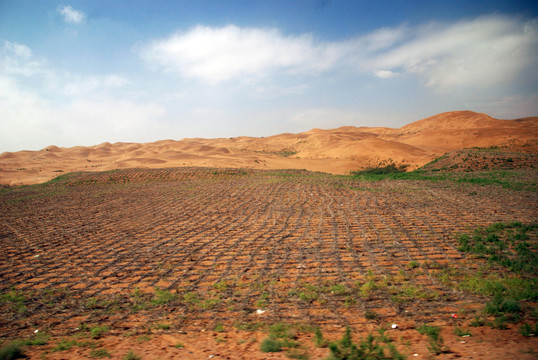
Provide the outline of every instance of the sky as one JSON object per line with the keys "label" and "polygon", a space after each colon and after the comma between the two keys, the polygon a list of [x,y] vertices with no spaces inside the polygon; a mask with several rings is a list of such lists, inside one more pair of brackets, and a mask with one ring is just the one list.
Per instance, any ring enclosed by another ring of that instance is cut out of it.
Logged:
{"label": "sky", "polygon": [[50,145],[65,147],[94,145],[106,142],[142,142],[199,137],[269,136],[287,132],[295,133],[316,128],[330,129],[342,126],[384,126],[398,128],[414,121],[447,111],[472,110],[503,119],[538,116],[538,4],[532,1],[507,0],[353,1],[321,0],[242,0],[152,1],[96,0],[80,1],[0,0],[0,151],[39,150]]}

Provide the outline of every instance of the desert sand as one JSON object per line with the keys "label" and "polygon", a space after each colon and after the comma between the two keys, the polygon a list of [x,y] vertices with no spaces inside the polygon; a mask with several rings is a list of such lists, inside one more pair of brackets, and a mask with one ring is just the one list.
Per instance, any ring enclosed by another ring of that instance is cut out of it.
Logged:
{"label": "desert sand", "polygon": [[316,129],[296,134],[288,133],[266,137],[240,137],[211,139],[191,138],[180,140],[165,140],[148,143],[105,143],[88,147],[80,146],[65,148],[52,145],[38,151],[3,152],[0,156],[0,184],[17,185],[43,183],[63,173],[78,171],[101,171],[117,169],[137,168],[200,167],[269,169],[301,169],[338,174],[347,174],[351,171],[374,166],[384,161],[408,165],[410,170],[416,169],[448,151],[477,146],[482,147],[516,144],[525,144],[533,149],[538,148],[538,117],[510,120],[495,119],[487,115],[470,111],[454,111],[440,114],[411,123],[398,129],[379,127],[360,127],[348,126],[328,130]]}

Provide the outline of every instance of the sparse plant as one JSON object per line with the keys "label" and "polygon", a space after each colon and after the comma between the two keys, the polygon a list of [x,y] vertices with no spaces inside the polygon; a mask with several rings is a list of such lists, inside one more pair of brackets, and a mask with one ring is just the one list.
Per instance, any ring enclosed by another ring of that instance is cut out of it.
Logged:
{"label": "sparse plant", "polygon": [[69,339],[64,339],[60,341],[52,348],[52,351],[65,351],[71,349],[72,347],[77,345],[77,341]]}
{"label": "sparse plant", "polygon": [[261,342],[260,349],[263,352],[278,352],[282,351],[282,344],[279,340],[269,337],[265,339]]}
{"label": "sparse plant", "polygon": [[534,327],[527,323],[523,323],[519,328],[519,331],[523,336],[528,337],[532,337],[538,335],[538,323],[536,323],[535,322]]}
{"label": "sparse plant", "polygon": [[334,342],[329,345],[330,353],[328,360],[356,360],[369,359],[373,360],[382,359],[395,359],[400,360],[404,358],[391,343],[391,339],[386,336],[383,329],[379,330],[380,335],[378,338],[372,334],[368,334],[366,338],[358,345],[354,344],[351,337],[351,328],[348,326],[341,340],[337,342]]}
{"label": "sparse plant", "polygon": [[93,339],[97,339],[101,337],[104,333],[108,332],[109,330],[108,326],[97,326],[89,328],[90,334],[90,335]]}
{"label": "sparse plant", "polygon": [[16,343],[8,343],[0,348],[0,360],[8,360],[17,359],[25,357],[20,345]]}
{"label": "sparse plant", "polygon": [[365,318],[369,320],[374,320],[378,318],[379,318],[379,316],[375,311],[371,310],[366,310],[365,313]]}
{"label": "sparse plant", "polygon": [[456,326],[454,329],[455,336],[456,335],[462,337],[472,336],[472,334],[467,330],[461,329],[460,327]]}
{"label": "sparse plant", "polygon": [[142,357],[135,353],[131,350],[129,350],[129,352],[122,357],[122,360],[141,360],[142,358]]}
{"label": "sparse plant", "polygon": [[470,323],[471,326],[476,327],[480,327],[485,325],[485,319],[476,315],[475,316],[475,317]]}
{"label": "sparse plant", "polygon": [[167,323],[157,323],[156,326],[158,329],[165,330],[169,330],[171,327],[171,325]]}
{"label": "sparse plant", "polygon": [[440,334],[440,327],[432,326],[425,324],[416,329],[421,334],[427,335],[430,339],[428,349],[433,353],[437,355],[447,351],[446,347],[444,343],[443,339]]}
{"label": "sparse plant", "polygon": [[89,356],[93,358],[98,358],[111,357],[111,355],[106,349],[102,348],[97,348],[99,349],[92,349],[90,352]]}
{"label": "sparse plant", "polygon": [[324,348],[328,346],[328,342],[324,337],[319,327],[316,327],[315,331],[314,332],[314,340],[316,347]]}
{"label": "sparse plant", "polygon": [[156,289],[155,287],[155,294],[152,300],[151,301],[152,304],[156,306],[164,305],[173,301],[177,299],[177,294],[172,294],[170,291],[166,290],[162,290],[157,287]]}

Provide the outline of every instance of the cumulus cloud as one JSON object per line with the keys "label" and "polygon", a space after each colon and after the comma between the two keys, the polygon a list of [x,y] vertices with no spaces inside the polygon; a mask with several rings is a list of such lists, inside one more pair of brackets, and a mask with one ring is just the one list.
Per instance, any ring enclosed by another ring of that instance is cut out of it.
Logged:
{"label": "cumulus cloud", "polygon": [[85,14],[83,12],[79,11],[76,10],[69,5],[65,5],[59,8],[58,9],[58,13],[61,14],[65,22],[69,23],[78,24],[82,22],[85,18]]}
{"label": "cumulus cloud", "polygon": [[342,57],[342,48],[336,44],[315,44],[312,36],[307,34],[298,36],[284,36],[280,31],[273,29],[241,28],[232,25],[221,28],[213,28],[205,26],[198,26],[185,33],[176,33],[167,38],[160,40],[156,40],[142,48],[140,52],[142,58],[152,66],[168,72],[172,72],[186,77],[200,78],[212,83],[216,83],[242,76],[255,77],[272,70],[280,70],[296,72],[315,69],[320,70],[332,67],[335,61]]}
{"label": "cumulus cloud", "polygon": [[514,77],[528,71],[534,71],[538,49],[538,20],[523,21],[513,17],[489,16],[449,24],[443,23],[430,23],[424,26],[410,27],[384,28],[365,35],[341,41],[329,42],[318,41],[312,35],[306,34],[291,36],[274,29],[242,28],[231,25],[220,28],[198,26],[186,32],[178,32],[166,38],[155,40],[141,48],[140,55],[153,69],[174,73],[183,77],[201,79],[214,84],[228,80],[261,78],[265,75],[273,73],[318,75],[322,72],[335,71],[346,69],[357,75],[371,73],[379,78],[388,79],[406,73],[417,77],[427,86],[441,88],[451,88],[459,86],[482,87],[513,81]]}

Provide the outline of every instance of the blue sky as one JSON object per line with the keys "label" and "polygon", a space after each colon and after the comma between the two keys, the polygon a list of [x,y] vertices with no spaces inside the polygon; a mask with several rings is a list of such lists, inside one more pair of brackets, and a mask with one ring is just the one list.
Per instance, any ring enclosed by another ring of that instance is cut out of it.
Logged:
{"label": "blue sky", "polygon": [[334,1],[328,0],[276,1],[59,1],[0,1],[0,151],[38,150],[52,144],[60,146],[93,145],[107,141],[140,142],[191,137],[263,136],[347,125],[400,127],[410,122],[445,111],[468,110],[483,112],[498,118],[538,116],[538,8],[529,1]]}

